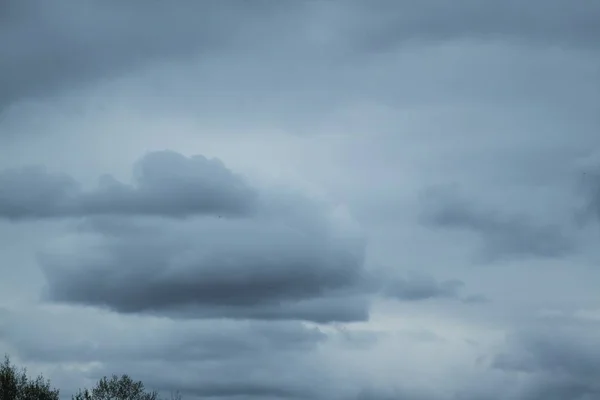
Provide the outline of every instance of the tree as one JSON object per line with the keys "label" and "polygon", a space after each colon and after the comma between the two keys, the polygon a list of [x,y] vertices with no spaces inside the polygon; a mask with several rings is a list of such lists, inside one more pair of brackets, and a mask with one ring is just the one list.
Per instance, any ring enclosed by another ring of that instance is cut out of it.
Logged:
{"label": "tree", "polygon": [[27,376],[26,369],[17,370],[15,366],[11,364],[8,355],[5,355],[5,360],[0,366],[0,400],[59,400],[59,390],[50,387],[50,381],[44,379],[41,375],[31,381]]}
{"label": "tree", "polygon": [[141,381],[134,381],[127,375],[123,375],[119,378],[116,374],[109,379],[104,376],[90,392],[88,389],[81,390],[71,398],[74,400],[158,400],[158,393],[155,391],[146,391]]}

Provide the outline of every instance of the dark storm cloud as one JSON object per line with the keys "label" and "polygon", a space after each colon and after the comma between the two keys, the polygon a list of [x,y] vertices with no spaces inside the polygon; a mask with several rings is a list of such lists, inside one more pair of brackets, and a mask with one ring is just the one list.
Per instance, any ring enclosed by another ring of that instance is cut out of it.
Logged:
{"label": "dark storm cloud", "polygon": [[483,242],[485,257],[493,259],[499,259],[507,257],[525,257],[529,256],[553,258],[564,256],[573,252],[576,244],[563,232],[563,227],[551,224],[537,224],[525,215],[513,215],[483,208],[479,205],[465,200],[452,191],[441,188],[435,188],[424,193],[422,219],[425,224],[450,229],[469,231],[478,234]]}
{"label": "dark storm cloud", "polygon": [[464,287],[464,282],[455,279],[451,280],[438,281],[433,277],[424,273],[410,272],[406,278],[399,278],[391,281],[384,289],[383,294],[387,297],[403,301],[419,301],[433,299],[456,299],[468,303],[481,302],[485,301],[485,297],[480,295],[464,296],[460,293]]}
{"label": "dark storm cloud", "polygon": [[[282,189],[252,189],[216,160],[209,161],[201,156],[187,158],[172,152],[150,153],[138,163],[136,185],[128,186],[108,177],[99,189],[88,193],[75,190],[72,180],[63,176],[52,176],[36,170],[8,171],[2,175],[0,206],[6,217],[83,216],[75,232],[39,254],[38,258],[47,279],[47,298],[56,301],[102,306],[124,313],[155,313],[184,318],[232,317],[266,319],[307,319],[321,322],[363,320],[367,318],[368,302],[365,295],[376,290],[376,280],[364,269],[365,241],[349,217],[300,194]],[[188,215],[187,218],[163,218]],[[232,218],[218,218],[222,214]]]}
{"label": "dark storm cloud", "polygon": [[75,180],[64,174],[53,174],[46,171],[41,167],[30,167],[0,171],[0,216],[12,220],[95,215],[158,215],[178,217],[207,214],[228,216],[249,214],[255,205],[256,193],[248,187],[242,178],[232,173],[217,159],[207,159],[203,156],[185,157],[175,152],[164,151],[149,153],[136,163],[134,169],[134,185],[123,184],[110,176],[103,176],[97,189],[89,192],[83,191]]}
{"label": "dark storm cloud", "polygon": [[39,256],[48,284],[47,298],[55,301],[104,306],[123,313],[154,313],[185,318],[231,317],[269,319],[305,319],[323,322],[331,320],[362,320],[366,318],[368,303],[359,296],[367,289],[361,246],[332,236],[310,237],[281,224],[264,221],[212,221],[190,220],[170,222],[160,221],[146,231],[132,229],[116,235],[100,231],[93,235],[80,234],[70,240],[74,242],[68,251],[55,250],[43,253]]}
{"label": "dark storm cloud", "polygon": [[561,400],[573,400],[594,399],[600,397],[600,386],[598,379],[600,372],[600,346],[598,326],[587,326],[583,328],[574,324],[518,332],[509,337],[506,352],[497,356],[493,362],[492,367],[506,371],[526,374],[530,380],[520,399],[527,400],[540,400],[544,399]]}

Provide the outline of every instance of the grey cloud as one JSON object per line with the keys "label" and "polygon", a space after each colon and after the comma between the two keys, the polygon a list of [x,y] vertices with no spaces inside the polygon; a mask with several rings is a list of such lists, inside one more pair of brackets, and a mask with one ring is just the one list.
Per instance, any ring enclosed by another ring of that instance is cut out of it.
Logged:
{"label": "grey cloud", "polygon": [[423,209],[421,217],[423,224],[450,229],[472,232],[480,236],[484,246],[484,256],[491,259],[499,259],[507,257],[537,257],[556,258],[571,254],[575,249],[575,245],[572,239],[566,235],[562,226],[551,224],[537,224],[525,215],[519,215],[503,213],[492,209],[486,209],[477,204],[465,200],[452,191],[441,188],[436,188],[424,192],[422,205]]}
{"label": "grey cloud", "polygon": [[600,6],[596,3],[589,2],[575,8],[568,0],[531,1],[525,2],[517,0],[495,1],[460,0],[449,3],[442,0],[427,0],[419,2],[384,0],[373,2],[353,2],[362,13],[357,11],[354,23],[358,23],[358,14],[362,17],[359,28],[350,29],[355,33],[351,37],[367,49],[387,50],[391,47],[413,40],[434,41],[457,39],[492,40],[513,41],[517,43],[576,46],[584,48],[597,48],[600,30],[596,22],[600,17]]}
{"label": "grey cloud", "polygon": [[529,383],[524,389],[521,398],[527,400],[555,399],[559,400],[584,400],[598,398],[600,394],[600,386],[597,378],[600,373],[600,359],[598,335],[598,327],[584,327],[568,324],[559,326],[555,325],[551,328],[525,330],[516,332],[508,338],[506,351],[496,356],[492,364],[493,368],[527,375]]}
{"label": "grey cloud", "polygon": [[48,174],[43,167],[32,167],[16,168],[10,169],[0,172],[0,216],[7,219],[40,218],[63,214],[69,208],[68,201],[79,191],[78,183],[68,176],[63,174]]}
{"label": "grey cloud", "polygon": [[[484,1],[462,0],[449,3],[438,0],[424,0],[416,3],[404,0],[354,1],[313,1],[279,2],[255,0],[251,3],[242,0],[197,2],[188,0],[166,3],[99,1],[80,2],[72,0],[46,2],[9,0],[0,15],[6,22],[0,25],[0,51],[4,56],[0,62],[3,90],[0,99],[0,111],[19,100],[48,96],[78,87],[83,84],[117,76],[150,63],[170,62],[197,57],[203,60],[209,55],[235,55],[237,65],[250,62],[248,55],[266,51],[271,61],[273,53],[290,56],[303,51],[303,64],[337,61],[340,52],[351,56],[393,47],[398,44],[422,40],[437,42],[460,39],[509,40],[519,43],[539,43],[596,48],[600,32],[596,22],[600,17],[600,7],[591,1],[574,7],[566,0],[532,1]],[[315,32],[322,34],[325,45],[315,38]],[[313,80],[315,76],[303,76],[302,80]],[[251,53],[238,50],[251,48]],[[313,71],[318,77],[323,71]]]}
{"label": "grey cloud", "polygon": [[554,376],[553,381],[541,383],[525,391],[520,400],[592,400],[597,399],[600,395],[600,388],[591,386],[585,383],[580,383],[569,378],[555,377]]}
{"label": "grey cloud", "polygon": [[535,330],[518,332],[509,337],[510,351],[497,357],[494,363],[495,368],[511,370],[517,370],[529,372],[566,373],[581,377],[594,378],[600,369],[600,355],[597,349],[598,336],[597,338],[598,329],[594,329],[588,326],[585,330],[554,326],[553,329]]}
{"label": "grey cloud", "polygon": [[430,394],[424,393],[421,391],[402,389],[385,389],[374,387],[361,389],[358,394],[352,398],[356,400],[392,400],[396,399],[417,400],[432,400],[439,397]]}
{"label": "grey cloud", "polygon": [[353,300],[353,295],[361,295],[367,290],[361,250],[357,253],[353,243],[337,242],[335,237],[309,238],[285,226],[261,221],[221,221],[212,222],[194,220],[155,224],[153,229],[139,233],[132,229],[130,233],[115,235],[99,231],[95,237],[80,234],[71,239],[74,243],[67,252],[53,250],[41,253],[39,259],[47,279],[48,289],[47,298],[56,301],[102,306],[126,313],[147,312],[182,317],[239,317],[271,319],[289,318],[312,319],[317,321],[365,319],[368,303],[359,297]]}
{"label": "grey cloud", "polygon": [[[533,323],[530,313],[540,305],[570,308],[594,302],[596,238],[591,230],[572,232],[560,220],[571,201],[571,165],[597,148],[598,6],[594,1],[441,0],[225,1],[35,1],[0,0],[0,141],[0,170],[34,160],[48,166],[0,172],[0,227],[3,231],[0,303],[15,305],[12,314],[0,313],[0,354],[7,348],[30,367],[62,372],[62,379],[49,378],[66,392],[108,373],[127,373],[156,389],[183,389],[184,398],[272,399],[296,396],[322,400],[372,399],[441,400],[594,400],[598,399],[597,321],[564,328],[565,318],[549,321],[544,329],[516,334],[489,370],[483,360],[496,351],[499,332]],[[158,151],[138,161],[131,181],[121,176],[123,160],[150,148],[175,148],[186,152],[198,146],[259,174],[302,180],[351,205],[368,230],[369,245],[325,206],[297,194],[252,184],[215,161]],[[437,192],[423,200],[422,226],[415,226],[414,194],[426,185],[457,181],[474,197]],[[45,282],[44,300],[81,310],[59,319],[52,314],[26,317],[22,301],[32,301]],[[424,267],[431,276],[370,276],[369,263]],[[479,269],[465,252],[472,245],[495,264]],[[98,186],[87,187],[87,177],[109,169],[120,175],[102,177]],[[473,290],[492,295],[495,303],[474,307],[464,305],[488,300]],[[35,261],[34,251],[45,238],[53,239]],[[590,193],[591,210],[600,211],[598,195]],[[299,320],[329,324],[320,331]],[[348,331],[330,334],[338,320]],[[76,175],[55,174],[77,168]]]}
{"label": "grey cloud", "polygon": [[485,296],[479,295],[464,296],[460,293],[464,287],[464,282],[455,279],[451,280],[438,281],[433,277],[425,273],[413,272],[408,273],[406,278],[398,278],[394,279],[384,287],[383,294],[387,297],[403,301],[419,301],[433,299],[454,299],[469,303],[481,302],[485,300]]}
{"label": "grey cloud", "polygon": [[597,168],[592,169],[588,168],[583,173],[583,179],[581,183],[581,188],[585,198],[585,205],[577,217],[582,224],[586,223],[593,220],[600,221],[600,173]]}
{"label": "grey cloud", "polygon": [[[376,290],[376,279],[365,270],[365,242],[360,232],[348,226],[349,219],[335,215],[335,210],[294,192],[278,189],[257,191],[258,201],[255,212],[242,218],[206,218],[202,216],[171,219],[135,215],[124,218],[128,212],[184,215],[186,211],[220,213],[244,210],[254,197],[245,194],[252,191],[248,187],[237,188],[237,180],[219,162],[208,162],[203,158],[185,158],[175,153],[154,153],[141,160],[142,177],[137,188],[132,189],[120,184],[114,189],[104,189],[71,197],[72,210],[86,210],[82,215],[119,211],[123,216],[93,216],[84,218],[78,229],[39,253],[38,259],[47,280],[46,300],[100,306],[126,313],[154,313],[181,318],[227,317],[269,319],[307,319],[321,322],[363,320],[368,316],[368,294]],[[27,197],[19,194],[21,200]]]}
{"label": "grey cloud", "polygon": [[296,399],[308,399],[314,397],[315,394],[306,386],[295,387],[286,387],[280,384],[274,383],[232,382],[227,382],[223,383],[206,383],[202,385],[195,385],[198,387],[185,387],[181,389],[181,393],[187,396],[216,397],[227,398],[241,396],[253,398],[270,399],[279,399],[283,398]]}
{"label": "grey cloud", "polygon": [[179,217],[196,214],[210,214],[227,216],[249,214],[255,206],[256,194],[241,178],[226,168],[219,159],[208,159],[202,156],[187,157],[171,151],[151,152],[140,159],[134,167],[134,185],[121,183],[109,175],[101,177],[99,187],[92,191],[83,191],[78,183],[67,175],[50,173],[41,167],[27,167],[19,169],[12,169],[0,172],[0,216],[11,220],[94,215],[161,215]]}
{"label": "grey cloud", "polygon": [[[153,318],[136,318],[125,331],[116,315],[93,313],[85,309],[74,309],[67,312],[57,313],[40,310],[32,312],[6,312],[2,319],[3,323],[0,327],[0,337],[16,349],[15,355],[24,361],[61,363],[70,362],[87,363],[91,362],[116,363],[127,361],[154,362],[158,361],[173,362],[203,361],[208,362],[228,362],[243,358],[258,358],[267,353],[290,354],[313,351],[319,343],[327,340],[327,335],[315,328],[308,328],[297,322],[277,322],[218,320],[194,321],[176,321]],[[38,334],[44,330],[44,340],[40,342]],[[73,326],[72,321],[78,322]]]}
{"label": "grey cloud", "polygon": [[427,343],[431,343],[444,341],[444,338],[440,336],[434,332],[429,330],[413,330],[410,329],[406,330],[397,331],[395,335],[407,338],[416,342]]}
{"label": "grey cloud", "polygon": [[48,96],[87,82],[115,76],[152,61],[169,61],[180,58],[218,52],[245,37],[269,39],[257,28],[267,20],[278,21],[275,17],[284,7],[269,1],[254,1],[251,6],[245,1],[205,2],[182,0],[172,3],[133,1],[128,2],[59,0],[51,3],[37,0],[27,1],[10,0],[3,2],[0,17],[4,22],[0,25],[0,51],[3,55],[0,65],[1,86],[0,111],[15,101],[30,97]]}
{"label": "grey cloud", "polygon": [[[156,315],[165,315],[179,319],[202,318],[236,318],[240,319],[249,318],[263,320],[306,320],[319,323],[368,321],[371,296],[362,293],[350,294],[341,294],[329,293],[325,296],[291,301],[270,302],[272,303],[226,306],[215,304],[209,307],[204,305],[182,305],[145,310],[145,313]],[[360,292],[369,292],[369,287],[354,290]],[[124,310],[120,312],[139,312],[140,310]]]}
{"label": "grey cloud", "polygon": [[378,343],[380,339],[386,337],[387,333],[383,331],[373,330],[347,329],[343,324],[333,324],[333,328],[335,329],[335,339],[345,347],[352,350],[361,349],[367,349],[371,348]]}
{"label": "grey cloud", "polygon": [[463,297],[462,301],[466,303],[473,303],[477,304],[482,303],[486,303],[490,301],[490,299],[486,296],[482,294],[473,294]]}
{"label": "grey cloud", "polygon": [[[311,359],[298,354],[293,357],[275,353],[266,354],[254,359],[240,359],[233,363],[185,363],[185,370],[181,370],[181,363],[177,364],[165,362],[158,364],[147,364],[127,362],[118,365],[117,372],[126,371],[141,380],[151,383],[152,387],[163,392],[177,390],[186,398],[217,398],[230,399],[237,398],[280,399],[286,398],[303,399],[316,399],[327,398],[321,394],[327,392],[334,383],[328,380],[329,374],[318,364],[316,359]],[[103,376],[111,370],[106,366],[90,370],[89,377]]]}
{"label": "grey cloud", "polygon": [[[318,346],[329,338],[317,328],[310,328],[299,322],[235,321],[231,320],[179,321],[143,316],[129,317],[77,307],[35,307],[10,310],[4,314],[6,323],[0,326],[0,338],[16,349],[13,355],[23,361],[59,365],[89,365],[80,378],[94,381],[105,375],[126,373],[144,382],[148,388],[158,390],[168,395],[170,391],[180,391],[184,398],[314,398],[318,394],[327,390],[323,384],[328,373],[319,365]],[[65,381],[60,390],[68,396],[82,383],[73,382],[73,371],[55,374],[54,383]],[[39,340],[39,332],[44,331],[44,340]]]}

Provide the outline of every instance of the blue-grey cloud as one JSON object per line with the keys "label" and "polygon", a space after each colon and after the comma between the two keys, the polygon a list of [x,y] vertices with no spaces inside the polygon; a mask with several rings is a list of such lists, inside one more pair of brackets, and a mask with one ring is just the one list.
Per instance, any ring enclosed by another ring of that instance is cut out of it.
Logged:
{"label": "blue-grey cloud", "polygon": [[200,2],[181,0],[176,3],[97,1],[58,0],[51,3],[37,0],[21,1],[3,1],[0,13],[0,52],[3,56],[0,62],[0,85],[3,89],[0,95],[0,112],[15,101],[32,98],[46,97],[98,80],[118,76],[132,69],[141,68],[148,63],[187,58],[221,51],[249,35],[260,39],[259,24],[266,22],[283,7],[272,2],[259,0],[250,5],[243,1],[213,2]]}
{"label": "blue-grey cloud", "polygon": [[74,179],[64,174],[53,174],[40,167],[28,167],[11,169],[0,172],[0,218],[15,220],[103,215],[145,215],[183,217],[191,215],[210,215],[220,216],[243,215],[252,213],[257,199],[255,191],[247,185],[241,177],[233,173],[218,159],[208,159],[202,156],[187,157],[171,151],[149,152],[134,165],[134,184],[125,184],[107,175],[101,177],[98,188],[85,192]]}
{"label": "blue-grey cloud", "polygon": [[[54,301],[106,307],[124,313],[149,313],[181,318],[209,318],[304,319],[318,322],[364,320],[368,317],[369,294],[376,290],[376,280],[365,268],[365,240],[347,217],[336,215],[334,209],[291,191],[252,188],[224,167],[222,163],[199,156],[187,158],[173,151],[147,154],[137,165],[138,177],[135,185],[126,185],[109,178],[107,184],[92,192],[67,191],[76,186],[67,177],[9,171],[4,174],[2,209],[7,217],[77,216],[83,218],[74,232],[37,255],[47,281],[45,298]],[[27,182],[31,175],[36,179],[33,188]]]}
{"label": "blue-grey cloud", "polygon": [[507,349],[493,360],[492,366],[497,369],[525,374],[529,377],[529,383],[524,389],[520,398],[526,400],[535,400],[548,399],[557,400],[568,399],[573,400],[598,398],[600,394],[600,385],[597,378],[600,373],[600,353],[598,349],[598,326],[587,326],[583,327],[576,324],[568,323],[561,326],[556,325],[539,329],[528,329],[520,330],[509,336],[507,343]]}
{"label": "blue-grey cloud", "polygon": [[351,1],[313,1],[275,2],[268,0],[256,0],[251,3],[239,0],[199,2],[182,0],[167,4],[136,1],[127,2],[58,0],[51,3],[38,0],[21,1],[7,0],[0,11],[0,52],[4,55],[0,61],[0,73],[3,91],[0,95],[0,111],[20,100],[50,96],[92,82],[121,75],[152,63],[185,59],[212,54],[219,55],[250,47],[258,50],[268,42],[278,51],[291,54],[290,48],[309,52],[315,45],[309,27],[320,20],[329,32],[331,47],[355,58],[367,52],[386,50],[408,42],[435,42],[488,39],[526,44],[567,45],[596,49],[600,32],[596,22],[600,17],[600,8],[592,1],[576,7],[566,0],[530,1],[484,1],[462,0],[449,3],[438,0],[424,0],[417,3],[405,0]]}
{"label": "blue-grey cloud", "polygon": [[[531,1],[524,3],[518,0],[494,1],[461,0],[450,3],[440,0],[427,0],[416,3],[408,1],[380,0],[375,7],[366,2],[355,2],[363,12],[360,30],[356,29],[354,39],[362,42],[365,49],[387,50],[410,41],[436,41],[453,39],[510,41],[521,44],[564,45],[597,49],[600,29],[595,22],[600,16],[600,6],[596,3],[587,3],[581,7],[572,7],[572,3],[565,0]],[[368,32],[364,26],[371,28]]]}
{"label": "blue-grey cloud", "polygon": [[460,230],[477,234],[481,239],[483,246],[484,257],[491,259],[496,259],[520,257],[534,257],[557,258],[570,254],[575,251],[576,245],[573,240],[565,231],[563,226],[547,223],[537,223],[531,220],[527,215],[511,214],[492,209],[487,209],[478,204],[466,200],[455,193],[441,188],[435,188],[425,192],[423,196],[423,208],[421,216],[422,222],[428,225],[447,229]]}
{"label": "blue-grey cloud", "polygon": [[440,281],[425,273],[413,272],[408,273],[406,278],[399,277],[391,280],[384,285],[383,292],[384,296],[402,301],[419,301],[435,299],[452,299],[461,301],[467,303],[474,303],[485,302],[487,299],[482,295],[463,295],[461,292],[465,285],[461,280],[455,279]]}

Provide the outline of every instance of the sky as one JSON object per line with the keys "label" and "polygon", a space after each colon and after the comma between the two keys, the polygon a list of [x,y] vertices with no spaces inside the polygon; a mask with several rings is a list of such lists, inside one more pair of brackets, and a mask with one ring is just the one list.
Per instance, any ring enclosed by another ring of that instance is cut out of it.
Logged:
{"label": "sky", "polygon": [[80,387],[91,387],[101,376],[124,373],[165,395],[178,389],[184,400],[589,400],[600,398],[600,46],[600,2],[592,0],[420,0],[203,0],[150,1],[2,0],[0,10],[0,351],[33,374],[43,373],[67,400]]}

